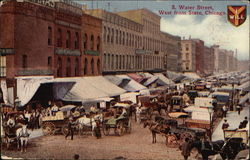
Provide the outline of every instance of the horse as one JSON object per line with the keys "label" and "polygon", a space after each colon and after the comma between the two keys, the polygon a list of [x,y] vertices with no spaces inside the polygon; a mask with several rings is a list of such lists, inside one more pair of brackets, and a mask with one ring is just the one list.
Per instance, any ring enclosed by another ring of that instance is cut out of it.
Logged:
{"label": "horse", "polygon": [[103,122],[103,116],[102,114],[98,114],[96,115],[92,118],[89,118],[85,116],[81,117],[76,120],[77,128],[78,126],[79,133],[83,133],[82,132],[85,126],[86,127],[91,127],[92,135],[93,137],[94,133],[94,128],[96,127],[96,123],[95,120],[100,120],[98,121]]}
{"label": "horse", "polygon": [[21,146],[21,152],[25,151],[26,153],[27,149],[27,146],[30,133],[28,133],[27,125],[22,125],[22,127],[17,129],[16,132],[18,148],[18,150],[19,150]]}
{"label": "horse", "polygon": [[149,127],[150,132],[151,130],[152,138],[152,143],[156,143],[156,134],[162,134],[160,133],[167,134],[168,134],[170,130],[170,127],[169,126],[163,127],[163,125],[156,122],[150,121],[152,120],[148,120],[144,122],[144,127],[145,129],[148,125]]}
{"label": "horse", "polygon": [[200,140],[198,140],[191,142],[190,148],[191,152],[195,147],[201,155],[203,160],[208,160],[208,158],[211,154],[212,155],[220,154],[223,160],[228,159],[234,159],[238,153],[242,150],[247,148],[247,146],[243,143],[242,143],[242,138],[241,138],[232,138],[227,141],[220,140],[212,142],[205,141],[203,142]]}

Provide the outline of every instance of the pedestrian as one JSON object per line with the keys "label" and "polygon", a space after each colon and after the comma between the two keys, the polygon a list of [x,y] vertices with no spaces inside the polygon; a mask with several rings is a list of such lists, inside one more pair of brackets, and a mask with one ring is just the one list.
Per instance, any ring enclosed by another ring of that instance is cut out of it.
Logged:
{"label": "pedestrian", "polygon": [[184,160],[187,160],[190,155],[190,147],[189,138],[185,138],[185,142],[182,144],[181,149],[182,153],[181,151],[182,156],[183,154]]}
{"label": "pedestrian", "polygon": [[223,117],[225,117],[226,119],[227,111],[227,107],[224,105],[222,109],[223,113]]}
{"label": "pedestrian", "polygon": [[229,126],[229,125],[226,119],[225,118],[223,125],[222,124],[222,129],[223,131],[227,129]]}
{"label": "pedestrian", "polygon": [[238,112],[238,115],[240,115],[241,110],[241,106],[239,105],[237,105],[236,108]]}
{"label": "pedestrian", "polygon": [[136,120],[139,125],[141,121],[141,119],[140,115],[142,111],[141,107],[136,107]]}
{"label": "pedestrian", "polygon": [[66,140],[67,138],[71,133],[71,140],[73,140],[74,131],[73,124],[74,126],[73,118],[71,117],[69,118],[68,127],[68,132],[66,136],[65,137]]}
{"label": "pedestrian", "polygon": [[242,123],[242,127],[245,128],[246,128],[246,127],[248,123],[247,117],[245,117],[244,121]]}
{"label": "pedestrian", "polygon": [[101,129],[101,124],[99,120],[95,120],[96,124],[95,128],[94,129],[95,135],[97,139],[100,139],[101,137],[101,131],[100,127]]}

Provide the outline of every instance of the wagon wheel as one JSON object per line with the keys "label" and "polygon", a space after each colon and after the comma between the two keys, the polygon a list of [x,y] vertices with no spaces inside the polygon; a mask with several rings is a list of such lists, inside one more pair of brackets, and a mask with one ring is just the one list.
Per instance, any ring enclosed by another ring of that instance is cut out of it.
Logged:
{"label": "wagon wheel", "polygon": [[103,124],[102,128],[103,130],[104,135],[107,136],[109,135],[110,129],[109,125]]}
{"label": "wagon wheel", "polygon": [[45,122],[44,124],[43,122],[43,127],[42,128],[44,135],[54,135],[55,133],[55,125],[51,122]]}
{"label": "wagon wheel", "polygon": [[168,147],[175,148],[179,146],[179,145],[176,135],[172,134],[170,134],[166,136],[166,144]]}
{"label": "wagon wheel", "polygon": [[63,126],[61,130],[62,133],[65,137],[68,133],[68,127],[67,126]]}
{"label": "wagon wheel", "polygon": [[192,139],[193,137],[191,133],[187,132],[183,132],[182,134],[181,132],[180,139],[181,143],[185,141],[186,138]]}
{"label": "wagon wheel", "polygon": [[116,134],[120,136],[122,136],[124,133],[124,126],[123,122],[118,122],[116,128]]}
{"label": "wagon wheel", "polygon": [[199,159],[200,155],[201,157],[200,153],[199,153],[197,148],[192,148],[190,152],[190,159]]}

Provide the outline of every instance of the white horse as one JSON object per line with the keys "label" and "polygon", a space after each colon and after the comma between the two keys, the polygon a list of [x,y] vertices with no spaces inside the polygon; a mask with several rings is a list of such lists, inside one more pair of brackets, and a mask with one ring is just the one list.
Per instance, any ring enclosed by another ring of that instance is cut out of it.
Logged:
{"label": "white horse", "polygon": [[79,131],[80,134],[82,132],[84,127],[91,127],[92,135],[93,137],[94,133],[94,130],[96,126],[96,124],[95,120],[98,120],[102,122],[103,120],[103,115],[101,114],[97,114],[99,115],[96,115],[92,118],[88,118],[85,116],[78,118],[76,121]]}
{"label": "white horse", "polygon": [[18,149],[20,149],[20,144],[21,146],[21,152],[23,152],[23,149],[26,153],[28,141],[30,133],[28,133],[27,125],[22,125],[22,127],[17,129],[16,132],[17,139]]}

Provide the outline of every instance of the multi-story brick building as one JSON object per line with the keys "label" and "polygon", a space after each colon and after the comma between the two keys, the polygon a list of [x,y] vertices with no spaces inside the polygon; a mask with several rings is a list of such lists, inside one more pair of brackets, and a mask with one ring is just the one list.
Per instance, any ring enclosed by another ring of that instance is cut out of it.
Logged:
{"label": "multi-story brick building", "polygon": [[82,37],[83,42],[82,49],[83,52],[81,60],[82,62],[82,69],[81,67],[82,74],[80,75],[97,75],[102,73],[102,68],[101,64],[102,60],[101,59],[102,45],[101,41],[102,31],[102,20],[93,16],[87,14],[83,14],[82,17]]}
{"label": "multi-story brick building", "polygon": [[196,72],[198,73],[202,73],[200,74],[204,73],[204,41],[203,41],[199,39],[192,39],[196,44],[196,57],[195,55],[196,59]]}
{"label": "multi-story brick building", "polygon": [[7,78],[12,78],[19,76],[51,75],[57,77],[68,77],[81,75],[81,23],[82,11],[80,6],[72,2],[53,2],[44,4],[36,3],[37,1],[31,0],[22,2],[18,2],[13,0],[14,1],[5,1],[0,8],[0,34],[1,32],[0,40],[1,56],[5,56],[6,60],[6,72],[3,76]]}
{"label": "multi-story brick building", "polygon": [[182,41],[181,39],[181,57],[182,67],[182,71],[187,72],[195,72],[196,70],[196,43],[192,40],[191,39],[187,40],[183,39]]}
{"label": "multi-story brick building", "polygon": [[204,49],[204,54],[203,58],[205,59],[203,59],[204,65],[203,63],[204,73],[208,75],[209,75],[213,73],[214,69],[214,49],[211,47],[209,47],[205,46]]}
{"label": "multi-story brick building", "polygon": [[113,13],[100,9],[95,9],[93,10],[85,10],[86,13],[97,17],[103,19],[103,32],[102,36],[103,48],[103,73],[117,72],[121,71],[133,71],[131,72],[148,70],[149,71],[153,71],[157,69],[164,69],[164,52],[163,54],[164,46],[163,41],[161,41],[160,27],[160,17],[150,11],[145,9],[133,10],[121,12]]}
{"label": "multi-story brick building", "polygon": [[162,32],[162,40],[164,40],[165,48],[165,52],[166,50],[167,54],[165,54],[167,60],[164,67],[168,70],[173,71],[181,71],[181,37],[177,36],[174,36],[170,34]]}

